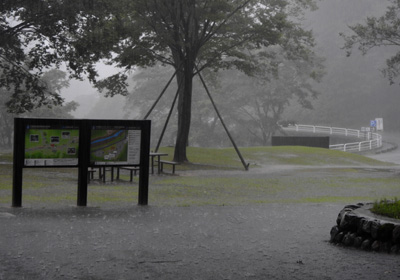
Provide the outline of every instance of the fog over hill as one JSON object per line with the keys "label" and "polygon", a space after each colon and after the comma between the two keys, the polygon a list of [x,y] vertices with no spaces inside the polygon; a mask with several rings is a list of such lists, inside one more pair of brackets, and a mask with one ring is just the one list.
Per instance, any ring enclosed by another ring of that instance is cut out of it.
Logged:
{"label": "fog over hill", "polygon": [[374,0],[321,0],[319,4],[319,9],[306,15],[306,24],[308,28],[313,30],[316,41],[318,54],[326,58],[326,75],[317,88],[322,93],[314,104],[315,110],[311,111],[302,109],[295,105],[287,111],[286,118],[295,120],[299,123],[339,126],[358,128],[362,126],[368,126],[370,120],[379,117],[384,118],[384,125],[386,130],[400,130],[399,120],[400,114],[398,107],[400,100],[399,84],[390,86],[388,81],[379,70],[385,67],[385,60],[393,53],[393,49],[385,48],[376,48],[364,56],[356,49],[350,57],[346,57],[346,51],[342,49],[344,41],[338,33],[352,34],[348,26],[363,22],[366,17],[383,15],[389,2],[382,0],[378,1]]}

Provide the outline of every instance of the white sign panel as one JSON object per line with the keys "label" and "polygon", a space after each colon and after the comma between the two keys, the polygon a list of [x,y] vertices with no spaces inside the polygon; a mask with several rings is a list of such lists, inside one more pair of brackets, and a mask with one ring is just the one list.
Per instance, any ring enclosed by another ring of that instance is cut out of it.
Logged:
{"label": "white sign panel", "polygon": [[376,127],[377,131],[383,131],[383,118],[377,118],[375,119],[376,123]]}

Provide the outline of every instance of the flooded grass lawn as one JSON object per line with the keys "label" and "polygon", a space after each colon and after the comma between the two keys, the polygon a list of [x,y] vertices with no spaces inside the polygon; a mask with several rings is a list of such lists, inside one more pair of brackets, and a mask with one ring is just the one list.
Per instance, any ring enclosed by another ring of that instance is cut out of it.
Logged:
{"label": "flooded grass lawn", "polygon": [[[400,177],[398,171],[383,169],[372,172],[368,169],[356,168],[307,168],[303,169],[297,168],[280,172],[253,173],[249,171],[215,172],[208,174],[207,170],[198,171],[179,171],[177,176],[165,175],[151,175],[149,186],[149,204],[156,206],[233,205],[241,205],[267,203],[325,203],[329,202],[343,203],[371,202],[384,198],[400,197]],[[77,169],[24,169],[23,182],[23,199],[22,203],[24,207],[51,207],[61,205],[76,206],[77,196]],[[100,206],[137,204],[138,198],[138,176],[130,183],[128,174],[122,174],[121,181],[103,183],[97,179],[88,184],[88,206]],[[12,199],[12,165],[0,165],[0,206],[10,207]]]}

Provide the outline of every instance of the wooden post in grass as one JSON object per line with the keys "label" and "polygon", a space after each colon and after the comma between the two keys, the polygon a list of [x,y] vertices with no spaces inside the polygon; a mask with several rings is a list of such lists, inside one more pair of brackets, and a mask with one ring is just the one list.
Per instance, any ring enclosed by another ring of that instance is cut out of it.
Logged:
{"label": "wooden post in grass", "polygon": [[204,80],[197,66],[196,67],[197,72],[198,70],[198,74],[202,83],[213,106],[225,130],[240,159],[246,171],[248,171],[249,166],[250,165],[246,163],[239,150],[233,138],[229,132],[218,109],[217,108],[215,103],[212,97]]}

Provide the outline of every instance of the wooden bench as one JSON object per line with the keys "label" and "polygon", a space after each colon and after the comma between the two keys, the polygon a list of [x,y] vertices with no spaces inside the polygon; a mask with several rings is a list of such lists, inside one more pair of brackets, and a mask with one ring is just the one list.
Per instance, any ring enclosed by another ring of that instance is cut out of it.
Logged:
{"label": "wooden bench", "polygon": [[118,167],[117,172],[117,181],[119,178],[119,170],[121,169],[130,171],[130,182],[134,181],[133,180],[133,176],[136,176],[138,171],[140,170],[140,167],[138,166],[126,166],[124,167]]}
{"label": "wooden bench", "polygon": [[106,181],[106,172],[109,171],[111,172],[111,182],[113,182],[114,178],[114,167],[108,167],[102,166],[100,167],[99,168],[99,180],[100,178],[103,182],[104,184]]}
{"label": "wooden bench", "polygon": [[110,171],[111,173],[111,181],[115,180],[114,179],[114,167],[109,167],[99,166],[97,167],[92,167],[88,168],[88,182],[94,179],[94,173],[96,172],[96,168],[98,168],[99,173],[98,179],[103,182],[106,182],[106,171]]}
{"label": "wooden bench", "polygon": [[88,168],[88,182],[91,182],[89,181],[94,179],[94,173],[97,171],[93,168]]}
{"label": "wooden bench", "polygon": [[167,164],[172,165],[172,174],[175,174],[175,166],[180,164],[180,163],[172,161],[161,160],[157,163],[160,164],[160,170],[162,174],[163,170],[164,164]]}

